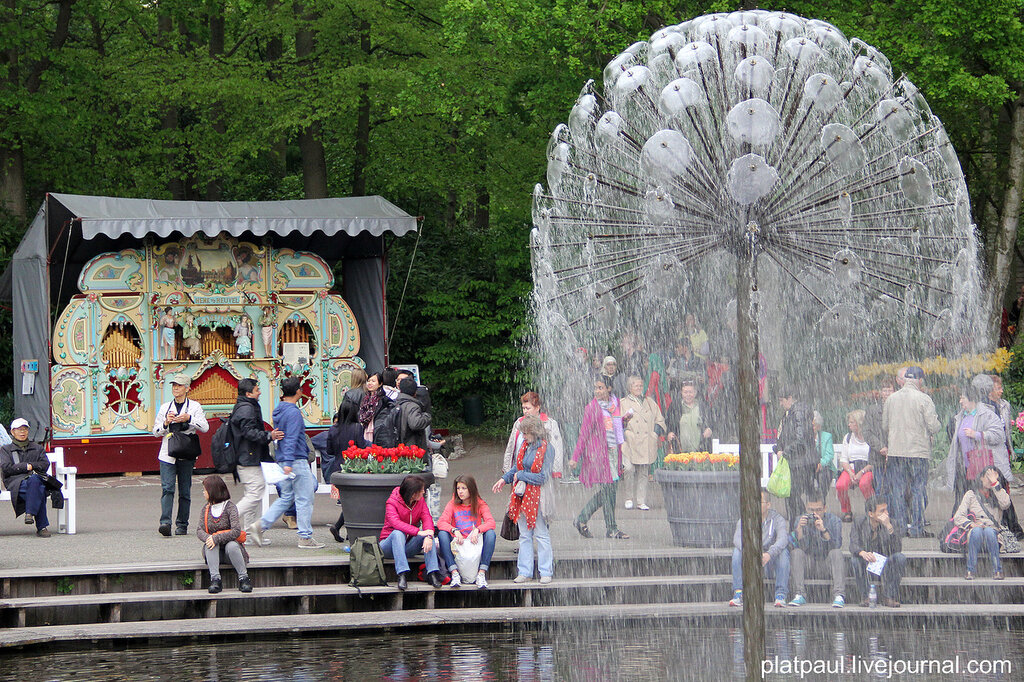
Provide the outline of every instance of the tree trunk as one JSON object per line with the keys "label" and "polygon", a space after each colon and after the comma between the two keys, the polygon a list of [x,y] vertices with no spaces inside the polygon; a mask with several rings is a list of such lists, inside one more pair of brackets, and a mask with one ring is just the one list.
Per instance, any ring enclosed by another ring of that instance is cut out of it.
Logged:
{"label": "tree trunk", "polygon": [[[319,122],[314,120],[300,134],[298,138],[302,163],[304,195],[306,199],[323,198],[328,197],[326,162],[324,149],[321,139],[321,127]],[[296,56],[300,64],[304,64],[315,48],[315,36],[314,31],[304,26],[296,31]],[[296,11],[302,20],[309,21],[312,17],[305,14],[301,4],[296,3]]]}
{"label": "tree trunk", "polygon": [[[178,172],[174,136],[178,128],[178,114],[176,105],[166,106],[161,117],[161,129],[164,134],[164,144],[169,172],[167,183],[167,189],[172,199],[181,200],[185,198],[185,189],[183,181]],[[158,17],[158,33],[165,37],[173,31],[173,19],[169,14],[161,13]]]}
{"label": "tree trunk", "polygon": [[989,317],[988,322],[988,339],[992,348],[998,341],[1001,322],[1002,300],[1008,284],[1013,255],[1012,250],[1017,236],[1022,200],[1024,196],[1024,83],[1016,83],[1018,96],[1012,105],[1011,123],[1006,176],[999,227],[992,246],[991,268],[988,274]]}
{"label": "tree trunk", "polygon": [[[279,68],[277,64],[283,55],[283,40],[280,35],[275,35],[269,39],[264,60],[270,65],[267,72],[268,79],[273,83],[279,79]],[[279,173],[282,177],[286,172],[287,140],[281,137],[271,144],[271,152],[277,164]],[[280,6],[280,0],[266,0],[266,8],[269,13],[273,13]]]}
{"label": "tree trunk", "polygon": [[[224,53],[225,27],[224,6],[222,1],[209,2],[208,9],[209,40],[208,44],[209,56],[215,58]],[[211,106],[211,126],[218,138],[222,137],[227,130],[223,120],[223,107],[221,102],[214,102]],[[207,183],[205,195],[207,200],[216,201],[221,200],[223,189],[220,178],[211,178]]]}
{"label": "tree trunk", "polygon": [[[354,146],[354,153],[352,177],[352,195],[357,196],[364,196],[366,192],[366,182],[365,171],[369,161],[370,112],[369,83],[363,80],[359,85],[359,95]],[[360,20],[359,30],[360,38],[360,47],[365,59],[369,59],[371,49],[370,32],[370,23],[365,20]]]}
{"label": "tree trunk", "polygon": [[28,218],[25,196],[23,152],[20,148],[8,147],[0,147],[0,209],[23,222]]}

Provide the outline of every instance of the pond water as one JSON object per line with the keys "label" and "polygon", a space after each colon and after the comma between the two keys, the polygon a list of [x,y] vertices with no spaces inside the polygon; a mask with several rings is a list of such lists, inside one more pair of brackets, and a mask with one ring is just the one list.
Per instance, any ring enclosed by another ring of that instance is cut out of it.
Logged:
{"label": "pond water", "polygon": [[[414,633],[228,643],[111,651],[80,651],[6,656],[0,662],[4,678],[23,680],[213,680],[217,681],[418,680],[731,680],[742,676],[742,639],[739,629],[641,626],[618,629],[595,625],[558,627],[538,631]],[[766,679],[800,679],[799,666],[804,666],[806,679],[875,680],[890,679],[938,680],[1020,680],[1024,662],[1024,643],[1018,632],[984,631],[889,630],[870,632],[797,629],[771,629],[767,634],[768,659],[780,673],[767,675]],[[960,665],[946,674],[941,665]]]}

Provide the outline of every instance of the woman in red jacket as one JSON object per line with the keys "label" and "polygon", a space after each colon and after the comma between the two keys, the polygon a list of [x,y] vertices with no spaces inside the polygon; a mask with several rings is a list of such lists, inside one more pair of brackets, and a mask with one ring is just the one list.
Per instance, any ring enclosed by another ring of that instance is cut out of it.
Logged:
{"label": "woman in red jacket", "polygon": [[434,524],[424,499],[425,483],[419,476],[409,475],[392,492],[386,503],[385,514],[385,523],[380,535],[380,546],[384,555],[394,559],[398,580],[397,585],[400,590],[406,590],[409,570],[409,558],[422,553],[426,566],[428,582],[436,589],[442,585],[434,536]]}
{"label": "woman in red jacket", "polygon": [[453,541],[457,547],[469,544],[475,545],[482,542],[479,565],[476,574],[475,583],[479,589],[485,589],[488,585],[486,576],[495,545],[496,538],[495,529],[496,525],[486,502],[480,497],[475,479],[468,475],[461,475],[456,478],[452,498],[446,506],[438,522],[438,538],[441,555],[450,574],[452,588],[457,588],[463,583],[452,549]]}

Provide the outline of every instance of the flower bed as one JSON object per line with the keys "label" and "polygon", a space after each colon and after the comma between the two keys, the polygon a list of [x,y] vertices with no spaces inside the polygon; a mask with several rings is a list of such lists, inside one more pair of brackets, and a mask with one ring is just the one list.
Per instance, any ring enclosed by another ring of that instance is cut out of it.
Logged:
{"label": "flower bed", "polygon": [[347,449],[343,451],[340,471],[346,473],[387,474],[405,474],[420,473],[424,471],[426,467],[423,459],[424,450],[416,446],[400,445],[393,448],[384,448],[378,445],[372,445],[366,448],[359,448],[355,446],[354,441],[350,441]]}
{"label": "flower bed", "polygon": [[713,453],[705,452],[670,453],[664,457],[664,469],[679,471],[727,471],[734,470],[738,465],[738,455],[731,453]]}

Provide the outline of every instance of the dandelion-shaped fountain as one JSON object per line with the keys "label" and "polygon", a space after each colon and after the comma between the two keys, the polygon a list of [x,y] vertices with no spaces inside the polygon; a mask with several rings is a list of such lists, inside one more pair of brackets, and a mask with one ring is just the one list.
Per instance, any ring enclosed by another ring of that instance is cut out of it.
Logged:
{"label": "dandelion-shaped fountain", "polygon": [[[971,340],[977,327],[978,258],[967,192],[958,159],[941,124],[910,80],[894,77],[888,60],[877,50],[826,23],[782,13],[755,11],[709,15],[662,29],[618,55],[605,67],[603,94],[588,81],[563,125],[556,127],[548,143],[547,189],[536,186],[531,239],[541,376],[556,374],[578,346],[601,347],[623,329],[642,330],[648,339],[674,333],[664,318],[681,297],[702,311],[735,314],[737,348],[722,350],[737,358],[740,452],[757,452],[760,440],[757,387],[758,328],[768,329],[764,341],[798,355],[803,366],[824,347],[845,358],[885,357],[887,349],[916,349],[929,342]],[[744,614],[748,675],[763,655],[763,588],[760,565],[759,457],[744,457],[741,464],[741,516],[744,520]]]}

